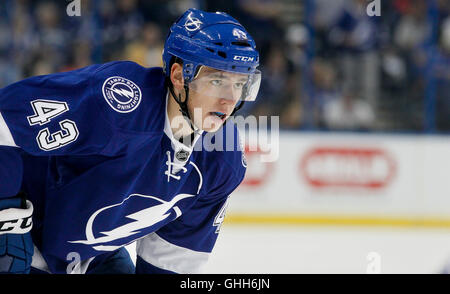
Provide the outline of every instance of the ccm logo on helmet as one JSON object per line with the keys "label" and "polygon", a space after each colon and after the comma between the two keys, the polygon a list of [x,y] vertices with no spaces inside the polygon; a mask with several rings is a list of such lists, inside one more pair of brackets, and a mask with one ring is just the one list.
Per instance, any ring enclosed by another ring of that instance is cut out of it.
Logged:
{"label": "ccm logo on helmet", "polygon": [[254,57],[240,56],[234,56],[234,58],[232,59],[239,61],[249,62],[254,61]]}

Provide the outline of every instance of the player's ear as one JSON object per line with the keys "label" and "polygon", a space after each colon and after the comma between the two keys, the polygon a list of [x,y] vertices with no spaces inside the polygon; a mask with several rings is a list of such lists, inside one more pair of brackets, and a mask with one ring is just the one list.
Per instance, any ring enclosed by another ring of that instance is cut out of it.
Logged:
{"label": "player's ear", "polygon": [[178,63],[174,63],[171,68],[170,77],[172,83],[175,89],[176,89],[180,91],[183,89],[184,85],[184,80],[182,72],[183,72],[183,67],[182,65]]}

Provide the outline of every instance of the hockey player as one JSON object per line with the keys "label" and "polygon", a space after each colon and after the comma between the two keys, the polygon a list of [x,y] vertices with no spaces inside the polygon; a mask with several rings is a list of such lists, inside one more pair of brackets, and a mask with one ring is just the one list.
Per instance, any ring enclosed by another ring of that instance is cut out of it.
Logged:
{"label": "hockey player", "polygon": [[[144,68],[133,62],[119,61],[90,66],[73,71],[29,78],[0,89],[0,272],[97,273],[198,273],[213,249],[225,212],[227,199],[244,178],[245,164],[235,124],[225,122],[246,101],[255,100],[260,85],[259,59],[253,39],[237,21],[225,13],[210,13],[190,8],[174,23],[166,40],[163,54],[164,68]],[[124,246],[136,241],[136,268]],[[206,141],[214,145],[215,149],[201,147]],[[203,140],[210,134],[216,134],[209,140]]]}

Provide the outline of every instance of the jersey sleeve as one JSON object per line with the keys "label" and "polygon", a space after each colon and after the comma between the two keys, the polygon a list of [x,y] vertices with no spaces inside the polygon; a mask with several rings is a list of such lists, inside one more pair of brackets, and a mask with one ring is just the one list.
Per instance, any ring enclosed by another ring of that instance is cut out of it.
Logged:
{"label": "jersey sleeve", "polygon": [[[147,130],[139,125],[139,118],[143,110],[133,111],[142,99],[141,84],[145,77],[145,69],[134,63],[118,61],[99,65],[93,65],[73,71],[33,77],[14,83],[0,90],[0,145],[19,147],[29,154],[41,156],[56,155],[89,155],[93,154],[111,156],[125,152],[136,145],[141,144]],[[127,111],[119,111],[108,103],[119,97],[124,99],[117,104],[132,107]],[[116,88],[107,87],[107,80],[112,81],[112,77],[121,78],[109,83]],[[127,99],[133,102],[127,104]]]}
{"label": "jersey sleeve", "polygon": [[242,181],[245,173],[245,168],[241,167],[237,172],[230,173],[228,164],[224,163],[222,167],[215,175],[210,184],[213,188],[208,191],[206,195],[201,196],[197,202],[185,213],[184,213],[177,219],[155,232],[137,241],[136,248],[137,253],[136,264],[136,273],[180,273],[184,274],[201,273],[211,254],[219,234],[220,228],[224,219],[230,195],[239,185]]}
{"label": "jersey sleeve", "polygon": [[23,168],[22,158],[21,157],[18,149],[10,146],[0,146],[0,199],[14,196],[19,193],[20,188],[22,180]]}
{"label": "jersey sleeve", "polygon": [[[76,104],[89,96],[89,88],[91,72],[95,70],[95,66],[69,73],[65,73],[43,76],[32,77],[0,89],[0,176],[2,180],[0,184],[0,197],[11,197],[17,194],[22,183],[23,164],[19,153],[23,151],[36,155],[53,154],[59,154],[73,150],[81,151],[75,142],[79,139],[79,132],[75,117],[70,113],[77,110]],[[64,145],[71,146],[71,150],[63,149]],[[51,143],[53,132],[53,145]],[[59,127],[59,131],[55,130]]]}
{"label": "jersey sleeve", "polygon": [[157,69],[148,70],[133,62],[117,61],[103,64],[93,65],[72,71],[28,78],[0,89],[0,164],[4,167],[13,166],[18,172],[10,173],[4,168],[0,168],[0,178],[7,179],[10,184],[0,183],[0,195],[14,196],[22,182],[21,167],[22,163],[17,156],[12,157],[10,153],[25,153],[35,156],[90,155],[116,156],[135,150],[152,137],[163,122],[161,118],[162,108],[162,99],[157,99],[163,96],[162,70]]}

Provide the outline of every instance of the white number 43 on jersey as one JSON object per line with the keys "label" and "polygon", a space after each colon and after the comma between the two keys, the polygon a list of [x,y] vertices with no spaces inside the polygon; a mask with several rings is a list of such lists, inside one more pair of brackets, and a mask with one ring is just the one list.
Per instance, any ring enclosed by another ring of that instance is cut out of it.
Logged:
{"label": "white number 43 on jersey", "polygon": [[[68,119],[59,122],[61,130],[51,133],[48,128],[40,130],[36,138],[39,148],[45,151],[49,151],[57,149],[67,145],[73,142],[78,138],[79,132],[75,122]],[[49,123],[53,119],[69,110],[67,103],[59,101],[38,99],[38,100],[31,101],[31,105],[34,111],[34,115],[27,117],[30,126],[37,125],[41,126]]]}

